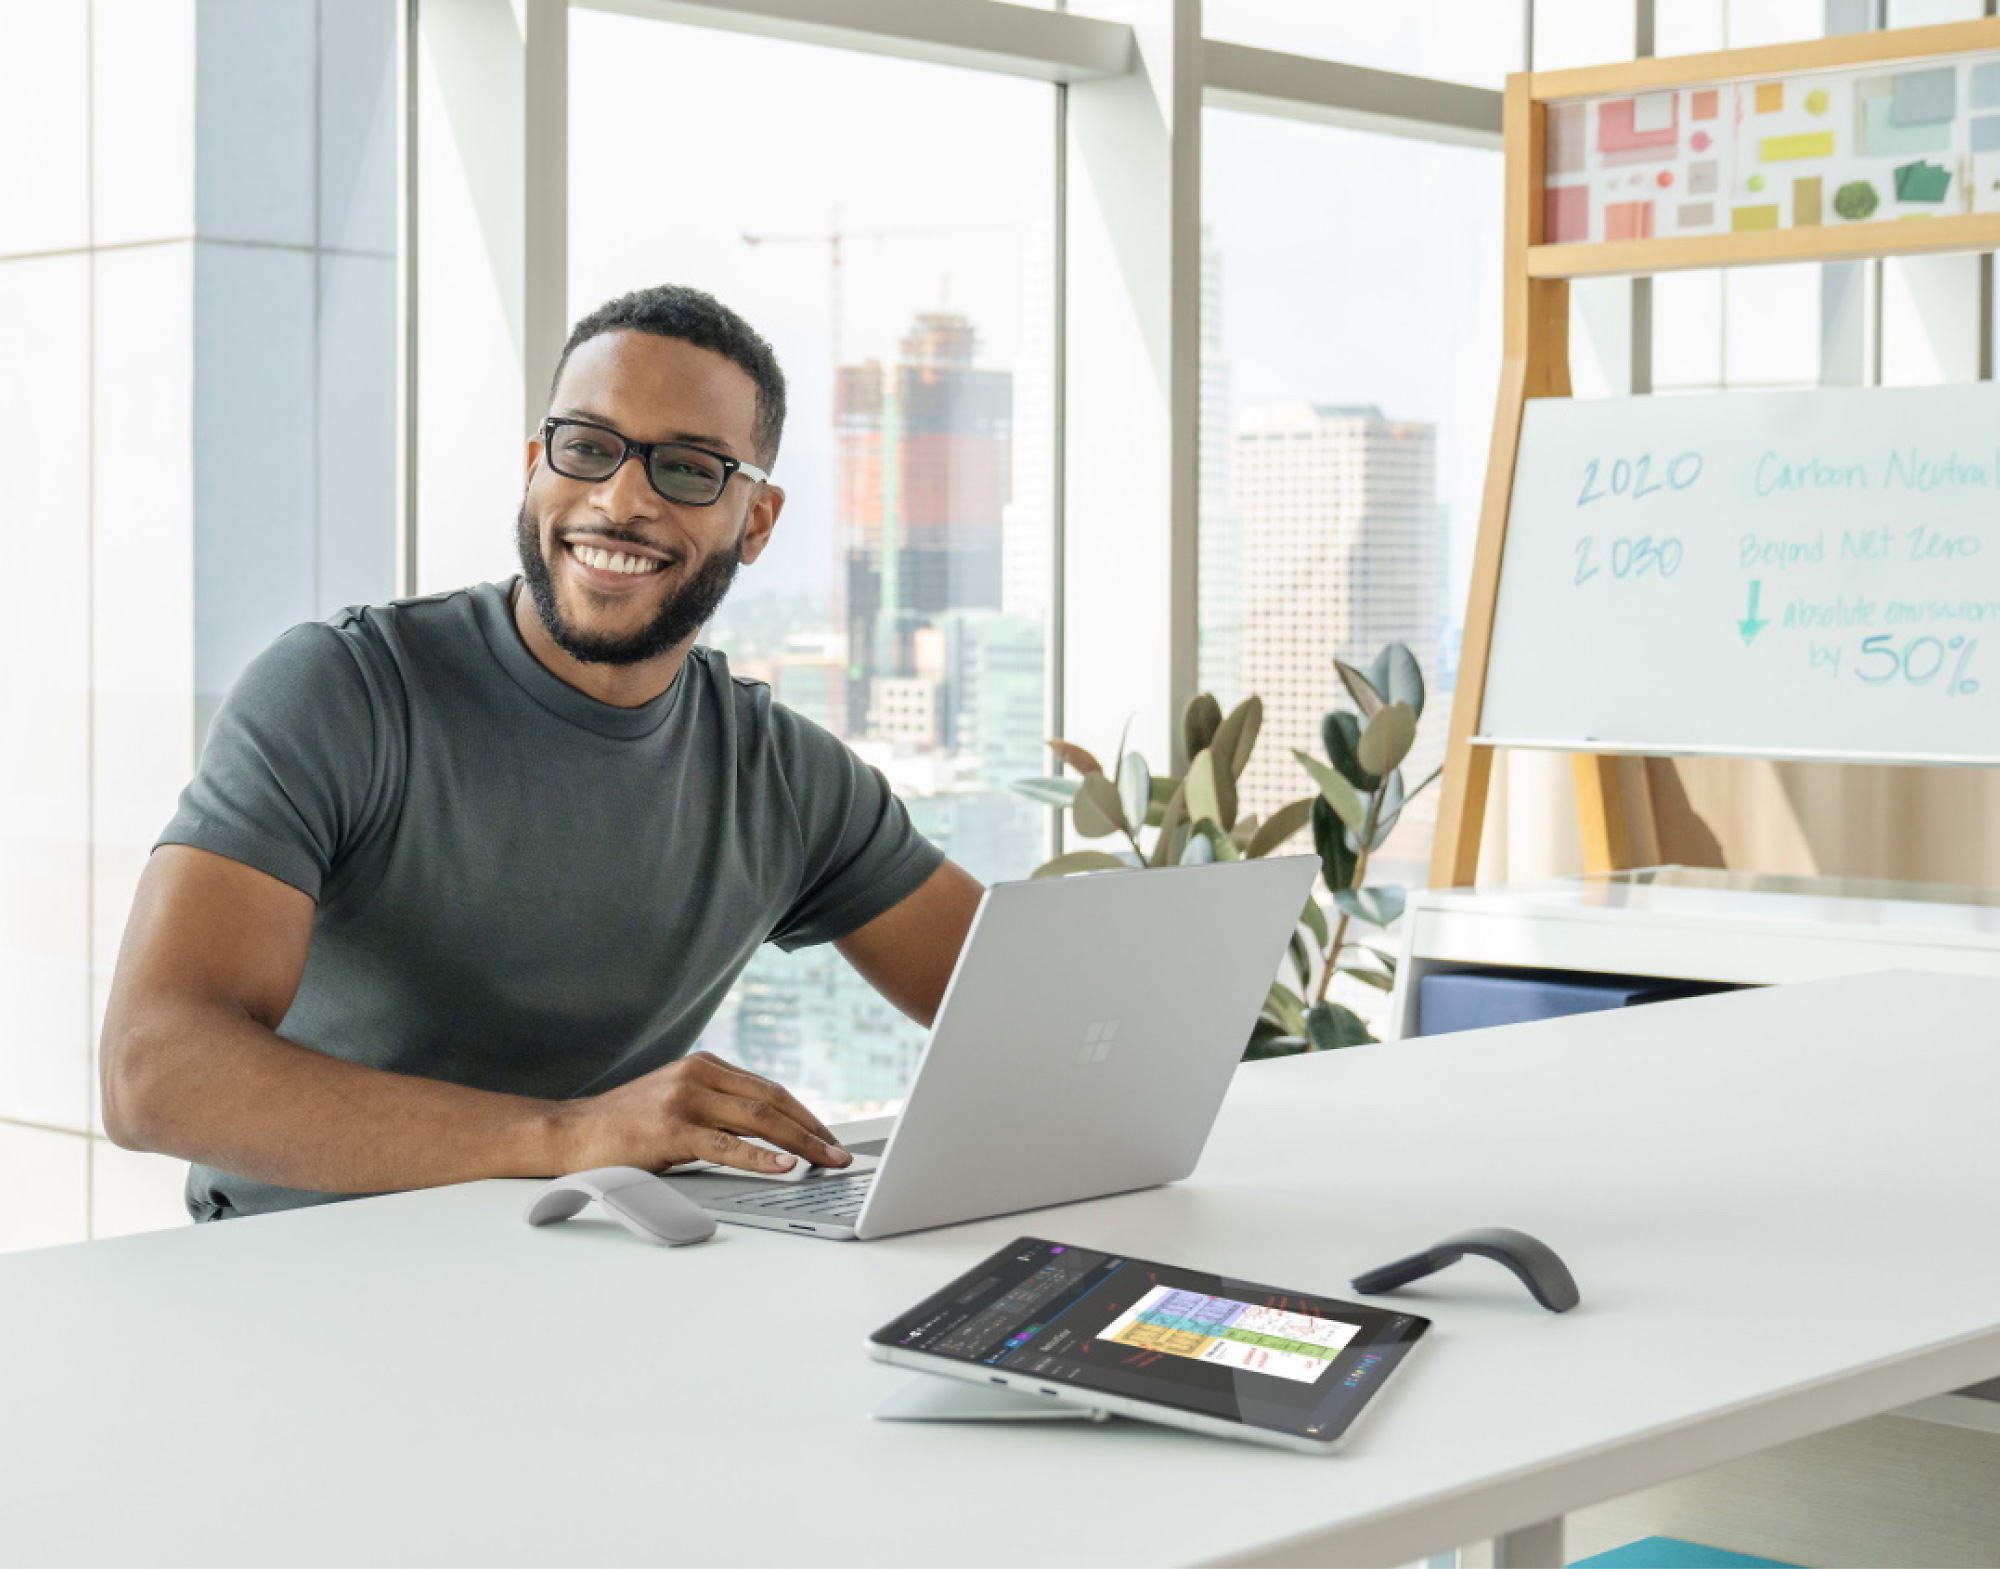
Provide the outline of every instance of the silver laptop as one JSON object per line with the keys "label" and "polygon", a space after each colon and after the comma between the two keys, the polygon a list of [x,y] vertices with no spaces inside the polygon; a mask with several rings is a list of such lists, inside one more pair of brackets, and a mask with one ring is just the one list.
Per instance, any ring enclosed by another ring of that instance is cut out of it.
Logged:
{"label": "silver laptop", "polygon": [[1000,884],[987,889],[954,970],[901,1116],[885,1145],[856,1147],[858,1171],[828,1169],[793,1183],[697,1172],[668,1179],[720,1220],[828,1238],[869,1239],[1168,1183],[1192,1172],[1314,881],[1317,857],[1288,857]]}

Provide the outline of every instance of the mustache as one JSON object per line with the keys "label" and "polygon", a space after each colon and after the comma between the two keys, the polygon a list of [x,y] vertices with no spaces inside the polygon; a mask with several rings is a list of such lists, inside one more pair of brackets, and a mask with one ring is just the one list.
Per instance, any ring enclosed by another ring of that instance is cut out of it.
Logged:
{"label": "mustache", "polygon": [[683,559],[683,552],[675,547],[652,540],[639,531],[621,527],[608,526],[553,532],[552,542],[559,546],[587,536],[593,539],[634,545],[646,550],[664,555],[676,561]]}

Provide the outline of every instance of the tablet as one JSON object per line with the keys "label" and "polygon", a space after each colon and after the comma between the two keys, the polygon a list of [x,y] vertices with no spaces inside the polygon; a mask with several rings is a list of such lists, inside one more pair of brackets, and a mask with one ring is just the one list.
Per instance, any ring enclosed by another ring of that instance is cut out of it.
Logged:
{"label": "tablet", "polygon": [[1119,1415],[1313,1453],[1327,1453],[1348,1430],[1431,1324],[1418,1316],[1026,1236],[1000,1251],[870,1337],[870,1353],[878,1360]]}

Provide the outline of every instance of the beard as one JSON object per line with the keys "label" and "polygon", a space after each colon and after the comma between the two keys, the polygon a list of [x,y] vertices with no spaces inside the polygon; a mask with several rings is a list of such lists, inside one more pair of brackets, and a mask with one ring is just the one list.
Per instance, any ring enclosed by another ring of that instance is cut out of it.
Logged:
{"label": "beard", "polygon": [[552,641],[565,653],[583,663],[626,666],[647,662],[668,652],[698,632],[718,611],[742,562],[742,536],[726,550],[715,553],[666,598],[648,624],[622,637],[585,632],[565,617],[558,603],[552,570],[541,549],[539,529],[524,500],[517,521],[517,543],[523,578],[538,616]]}

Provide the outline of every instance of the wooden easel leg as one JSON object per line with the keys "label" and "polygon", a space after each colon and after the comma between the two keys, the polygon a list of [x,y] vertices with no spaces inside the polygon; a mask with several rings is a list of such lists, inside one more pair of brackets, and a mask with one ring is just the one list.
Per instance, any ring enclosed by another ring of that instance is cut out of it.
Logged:
{"label": "wooden easel leg", "polygon": [[1433,888],[1468,887],[1476,882],[1483,824],[1495,749],[1455,736],[1448,747],[1445,767],[1439,788],[1443,791],[1433,843],[1430,882]]}
{"label": "wooden easel leg", "polygon": [[1589,874],[1628,869],[1651,859],[1657,856],[1657,835],[1652,823],[1650,793],[1645,784],[1643,759],[1601,754],[1571,754],[1585,866]]}

